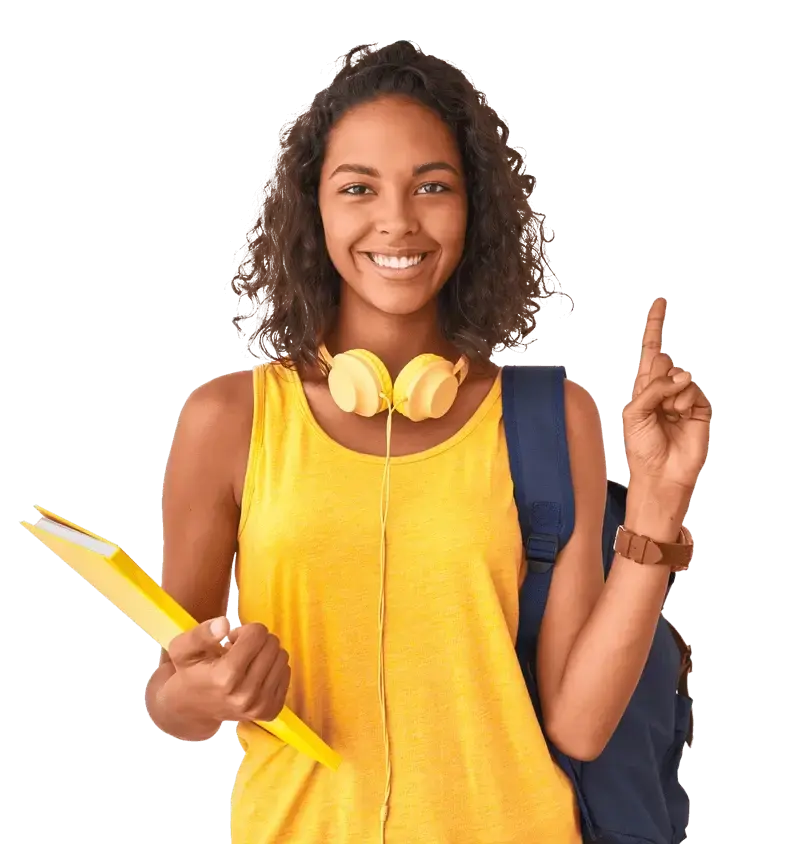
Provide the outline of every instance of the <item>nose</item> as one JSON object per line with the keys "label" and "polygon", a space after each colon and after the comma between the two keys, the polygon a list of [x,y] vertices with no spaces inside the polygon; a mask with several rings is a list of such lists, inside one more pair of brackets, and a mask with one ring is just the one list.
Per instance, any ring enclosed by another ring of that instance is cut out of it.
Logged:
{"label": "nose", "polygon": [[403,236],[408,233],[415,233],[419,228],[419,220],[414,208],[413,198],[405,195],[401,192],[387,190],[372,207],[374,212],[374,222],[376,229],[382,233],[394,236]]}

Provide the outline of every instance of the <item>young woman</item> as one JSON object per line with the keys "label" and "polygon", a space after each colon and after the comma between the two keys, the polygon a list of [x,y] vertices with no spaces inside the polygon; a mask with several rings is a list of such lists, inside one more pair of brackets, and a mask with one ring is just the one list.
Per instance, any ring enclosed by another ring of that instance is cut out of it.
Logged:
{"label": "young woman", "polygon": [[[351,61],[351,50],[341,71],[283,137],[280,160],[233,288],[268,306],[257,334],[271,362],[213,380],[192,392],[180,416],[164,479],[164,587],[202,624],[174,640],[147,686],[147,708],[159,728],[183,740],[206,740],[232,720],[245,753],[232,794],[233,844],[362,844],[369,841],[435,844],[578,844],[579,820],[571,784],[550,756],[543,734],[574,759],[592,759],[603,749],[630,699],[648,655],[669,571],[618,557],[604,586],[600,547],[606,480],[600,419],[588,391],[567,381],[565,402],[576,511],[575,529],[555,568],[536,660],[544,723],[537,721],[515,654],[519,588],[526,573],[503,428],[499,370],[490,360],[492,350],[516,345],[532,332],[544,289],[542,221],[527,204],[535,179],[520,172],[521,158],[506,145],[508,129],[460,71],[402,41]],[[697,385],[659,349],[666,302],[659,298],[649,312],[633,399],[623,413],[630,479],[626,528],[659,542],[676,542],[707,447],[711,408]],[[393,406],[392,383],[418,355],[437,355],[447,371],[430,419]],[[285,704],[343,757],[334,773],[250,722],[273,719]],[[381,364],[387,369],[379,388],[395,412],[349,405],[356,397],[328,372]],[[225,616],[234,554],[242,626],[231,630]]]}

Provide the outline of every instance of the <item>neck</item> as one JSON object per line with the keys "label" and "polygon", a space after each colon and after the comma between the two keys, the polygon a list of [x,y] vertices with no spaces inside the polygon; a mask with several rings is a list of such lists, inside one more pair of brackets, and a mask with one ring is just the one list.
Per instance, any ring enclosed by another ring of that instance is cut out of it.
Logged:
{"label": "neck", "polygon": [[335,323],[325,338],[325,343],[331,355],[357,348],[366,349],[379,357],[386,367],[393,381],[408,362],[420,354],[430,353],[439,355],[455,363],[461,355],[456,347],[442,336],[438,324],[435,300],[430,307],[419,312],[407,315],[395,315],[369,309],[369,313],[356,313],[354,307],[341,307]]}

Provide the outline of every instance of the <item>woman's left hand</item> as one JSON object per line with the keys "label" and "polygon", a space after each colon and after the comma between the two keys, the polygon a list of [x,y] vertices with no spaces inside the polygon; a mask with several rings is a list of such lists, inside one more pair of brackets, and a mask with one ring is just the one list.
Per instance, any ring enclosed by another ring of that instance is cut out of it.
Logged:
{"label": "woman's left hand", "polygon": [[[660,297],[651,305],[644,334],[639,368],[633,390],[632,400],[623,410],[623,425],[626,453],[631,475],[631,483],[644,482],[660,487],[679,488],[691,494],[707,455],[712,411],[708,400],[688,372],[674,366],[670,356],[661,352],[663,327],[667,301]],[[676,384],[675,376],[683,379]]]}

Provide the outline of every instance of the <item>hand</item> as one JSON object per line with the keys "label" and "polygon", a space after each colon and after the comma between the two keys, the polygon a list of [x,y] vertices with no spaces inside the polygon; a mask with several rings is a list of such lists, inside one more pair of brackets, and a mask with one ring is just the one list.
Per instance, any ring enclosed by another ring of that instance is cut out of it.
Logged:
{"label": "hand", "polygon": [[712,411],[709,402],[688,372],[674,366],[670,356],[661,352],[663,326],[667,302],[660,297],[651,305],[644,334],[639,367],[633,390],[632,400],[623,410],[623,424],[626,453],[631,475],[631,484],[643,482],[692,492],[707,455]]}
{"label": "hand", "polygon": [[[162,692],[164,700],[175,710],[190,713],[198,719],[212,722],[233,721],[274,720],[283,708],[290,681],[289,657],[277,638],[261,623],[249,623],[230,631],[228,619],[221,617],[204,623],[174,638],[167,651],[177,671],[165,682]],[[219,643],[227,634],[229,640],[224,647]]]}

